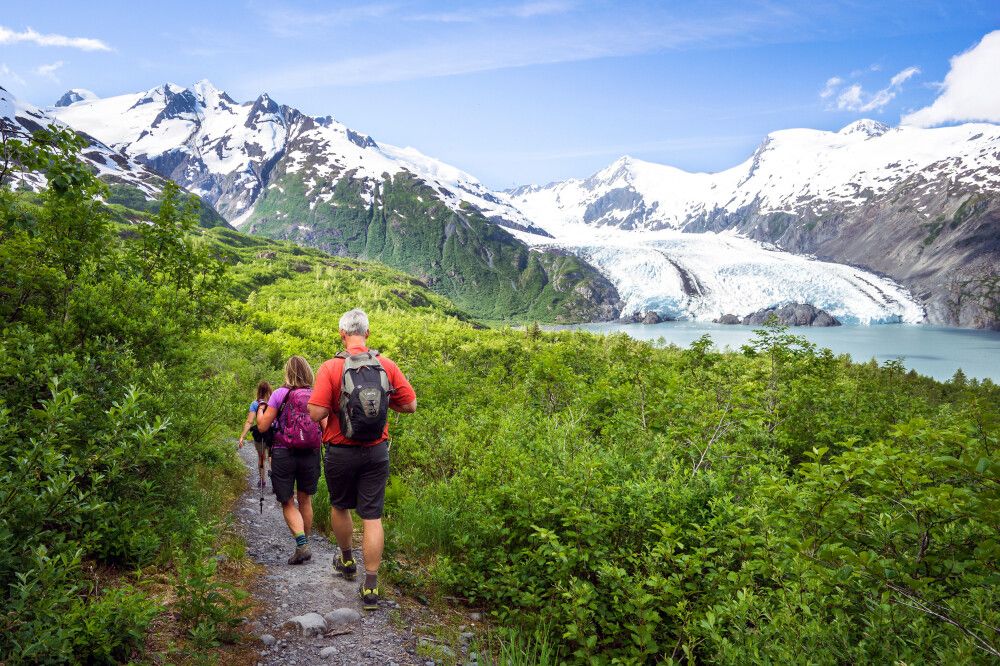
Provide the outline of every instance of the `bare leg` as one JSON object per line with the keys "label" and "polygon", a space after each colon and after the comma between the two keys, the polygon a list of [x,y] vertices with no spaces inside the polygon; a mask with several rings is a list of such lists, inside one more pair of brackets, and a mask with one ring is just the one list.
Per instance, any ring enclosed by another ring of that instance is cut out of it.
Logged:
{"label": "bare leg", "polygon": [[367,574],[376,574],[381,562],[384,546],[384,533],[381,519],[365,519],[363,522],[363,556],[365,569]]}
{"label": "bare leg", "polygon": [[352,549],[352,542],[353,524],[349,510],[331,507],[331,527],[341,551]]}
{"label": "bare leg", "polygon": [[303,520],[304,531],[307,536],[311,534],[313,522],[313,510],[311,500],[311,496],[302,492],[297,492],[298,507]]}
{"label": "bare leg", "polygon": [[[284,518],[293,536],[298,533],[304,531],[303,517],[299,509],[296,505],[294,500],[290,499],[282,505],[282,509]],[[311,505],[310,507],[310,519],[311,517]]]}

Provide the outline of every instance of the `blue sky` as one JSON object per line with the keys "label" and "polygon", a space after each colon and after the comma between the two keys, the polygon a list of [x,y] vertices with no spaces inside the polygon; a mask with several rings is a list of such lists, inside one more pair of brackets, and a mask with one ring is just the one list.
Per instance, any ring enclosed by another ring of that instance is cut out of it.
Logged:
{"label": "blue sky", "polygon": [[[716,171],[742,162],[769,131],[790,127],[838,128],[862,116],[897,125],[902,116],[932,104],[940,96],[951,58],[968,50],[1000,25],[1000,2],[993,0],[850,2],[589,2],[582,0],[442,3],[401,0],[373,0],[364,4],[281,1],[35,2],[6,4],[0,18],[0,84],[34,104],[49,105],[68,87],[84,87],[104,96],[144,90],[167,81],[187,85],[206,77],[242,102],[266,91],[275,99],[315,115],[330,115],[379,141],[415,148],[465,169],[493,187],[587,176],[623,154],[693,170]],[[1000,59],[995,83],[1000,89]]]}

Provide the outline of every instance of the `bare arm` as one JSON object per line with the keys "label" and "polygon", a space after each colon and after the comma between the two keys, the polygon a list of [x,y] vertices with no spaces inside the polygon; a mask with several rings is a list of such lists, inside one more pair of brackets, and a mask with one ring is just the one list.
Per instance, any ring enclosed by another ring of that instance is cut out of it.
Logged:
{"label": "bare arm", "polygon": [[390,408],[397,412],[402,413],[415,413],[417,406],[417,400],[415,399],[409,403],[402,405],[392,405],[390,402]]}
{"label": "bare arm", "polygon": [[246,436],[250,430],[253,425],[255,413],[249,410],[244,426],[243,430],[239,438],[239,447],[242,448],[245,440]]}
{"label": "bare arm", "polygon": [[329,408],[309,403],[308,407],[310,418],[317,423],[321,423],[329,416],[330,412]]}
{"label": "bare arm", "polygon": [[259,411],[257,417],[257,424],[259,432],[267,432],[270,428],[277,416],[278,409],[268,406],[263,412]]}

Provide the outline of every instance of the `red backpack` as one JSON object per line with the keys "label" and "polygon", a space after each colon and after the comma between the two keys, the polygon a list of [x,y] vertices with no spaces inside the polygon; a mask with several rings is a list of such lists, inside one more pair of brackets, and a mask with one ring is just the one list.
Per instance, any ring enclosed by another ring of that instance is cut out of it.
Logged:
{"label": "red backpack", "polygon": [[274,436],[275,444],[289,448],[298,449],[319,449],[322,445],[322,432],[320,426],[310,418],[308,408],[308,403],[313,390],[309,388],[293,388],[288,391],[279,407],[276,421],[278,428]]}

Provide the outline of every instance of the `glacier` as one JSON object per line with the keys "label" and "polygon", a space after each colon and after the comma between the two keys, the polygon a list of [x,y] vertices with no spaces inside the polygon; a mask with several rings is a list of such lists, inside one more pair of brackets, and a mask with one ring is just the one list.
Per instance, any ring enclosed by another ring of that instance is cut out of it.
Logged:
{"label": "glacier", "polygon": [[902,286],[887,278],[853,267],[786,252],[730,232],[687,233],[671,229],[652,231],[624,231],[606,227],[598,229],[585,224],[564,223],[546,228],[554,239],[512,230],[516,236],[533,248],[567,250],[591,263],[615,284],[623,301],[622,318],[651,310],[666,318],[711,321],[727,313],[743,316],[763,308],[791,303],[809,303],[828,312],[845,324],[922,323],[925,311]]}

